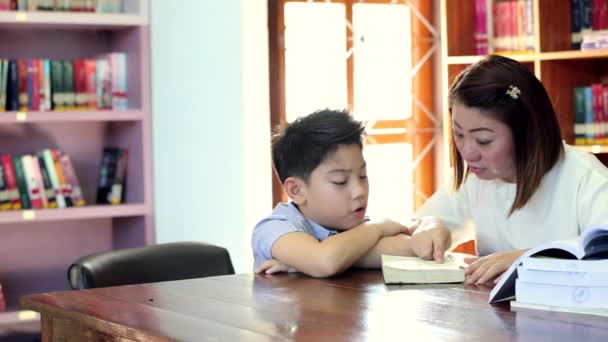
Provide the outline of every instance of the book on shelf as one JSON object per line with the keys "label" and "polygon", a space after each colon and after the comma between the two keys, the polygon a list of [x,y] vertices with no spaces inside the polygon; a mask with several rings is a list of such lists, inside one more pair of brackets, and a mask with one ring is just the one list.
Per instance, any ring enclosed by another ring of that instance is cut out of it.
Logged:
{"label": "book on shelf", "polygon": [[124,203],[125,195],[125,188],[128,157],[128,150],[123,148],[111,147],[104,147],[102,155],[102,159],[100,164],[97,191],[97,204],[119,204]]}
{"label": "book on shelf", "polygon": [[6,154],[0,155],[0,211],[8,210],[54,208],[86,205],[71,159],[67,155],[56,149],[46,149],[34,154],[16,155]]}
{"label": "book on shelf", "polygon": [[578,314],[597,316],[608,316],[608,308],[592,308],[572,307],[568,307],[552,305],[544,305],[538,304],[524,303],[517,301],[511,301],[510,303],[511,311],[522,311],[535,310],[553,312],[571,313]]}
{"label": "book on shelf", "polygon": [[382,255],[382,272],[385,284],[419,284],[442,283],[459,283],[465,280],[464,268],[467,267],[463,260],[466,254],[458,253],[447,253],[444,263],[437,263],[433,260],[426,260],[416,257],[411,257],[387,255]]}
{"label": "book on shelf", "polygon": [[529,52],[534,50],[534,29],[533,0],[503,0],[499,1],[487,0],[475,0],[475,29],[474,29],[476,53],[482,55],[495,52]]}
{"label": "book on shelf", "polygon": [[59,1],[55,0],[0,0],[0,11],[5,11],[9,10],[18,11],[58,11],[81,12],[115,13],[119,13],[123,12],[123,0],[63,0]]}
{"label": "book on shelf", "polygon": [[0,283],[0,311],[2,311],[6,310],[6,301],[4,297],[2,286]]}
{"label": "book on shelf", "polygon": [[600,83],[594,83],[588,86],[574,87],[574,121],[575,145],[600,145],[608,143],[608,85]]}
{"label": "book on shelf", "polygon": [[0,59],[0,111],[18,111],[83,110],[107,109],[112,110],[128,110],[127,73],[127,58],[125,53],[117,52],[112,52],[89,59],[60,60],[40,59],[18,59],[12,60]]}
{"label": "book on shelf", "polygon": [[[531,256],[542,256],[560,259],[548,261],[541,259],[534,262],[541,263],[546,263],[561,264],[563,268],[573,264],[584,265],[588,265],[584,267],[592,267],[593,263],[585,262],[590,259],[601,259],[608,258],[608,225],[595,225],[588,228],[576,239],[548,242],[532,248],[523,254],[505,271],[500,280],[492,290],[489,299],[490,303],[513,299],[515,297],[516,285],[516,280],[518,276],[518,267]],[[584,260],[579,262],[573,262],[573,260]],[[601,270],[594,270],[598,272]]]}

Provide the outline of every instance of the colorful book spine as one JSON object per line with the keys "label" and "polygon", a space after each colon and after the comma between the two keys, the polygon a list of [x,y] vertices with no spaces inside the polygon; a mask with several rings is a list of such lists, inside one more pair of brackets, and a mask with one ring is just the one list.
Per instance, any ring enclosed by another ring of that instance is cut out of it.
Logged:
{"label": "colorful book spine", "polygon": [[97,83],[96,79],[97,75],[96,66],[96,61],[88,59],[84,60],[85,74],[85,87],[87,108],[90,110],[93,109],[97,109],[98,102],[97,95]]}
{"label": "colorful book spine", "polygon": [[28,74],[27,61],[22,59],[17,61],[18,75],[18,93],[19,111],[28,111]]}
{"label": "colorful book spine", "polygon": [[61,185],[58,177],[56,172],[55,165],[50,149],[46,149],[39,153],[39,157],[42,157],[44,160],[51,184],[54,191],[56,201],[59,208],[66,208],[66,202],[62,192]]}
{"label": "colorful book spine", "polygon": [[127,68],[127,61],[125,53],[110,53],[110,60],[112,87],[112,110],[128,110],[127,85],[127,78],[126,74]]}
{"label": "colorful book spine", "polygon": [[1,161],[4,173],[6,183],[9,190],[10,209],[15,210],[21,209],[21,205],[20,196],[17,183],[17,179],[15,174],[15,170],[12,156],[9,154],[3,154],[1,157]]}
{"label": "colorful book spine", "polygon": [[49,207],[48,200],[46,197],[46,191],[42,177],[40,167],[39,160],[38,156],[33,155],[35,156],[30,157],[32,158],[32,168],[35,180],[36,180],[37,186],[40,190],[40,197],[42,205],[43,208],[47,208]]}
{"label": "colorful book spine", "polygon": [[63,169],[59,161],[61,153],[55,149],[51,149],[50,151],[54,165],[55,170],[62,195],[63,195],[66,207],[70,207],[74,206],[71,195],[71,188],[70,184],[66,181]]}
{"label": "colorful book spine", "polygon": [[594,123],[593,101],[593,97],[592,88],[588,86],[583,88],[584,93],[585,123],[585,132],[586,144],[593,144],[595,138],[593,121]]}
{"label": "colorful book spine", "polygon": [[575,87],[574,90],[574,123],[575,145],[584,145],[586,142],[586,137],[585,114],[585,100],[584,87]]}
{"label": "colorful book spine", "polygon": [[55,194],[44,159],[39,153],[38,158],[39,167],[43,183],[43,186],[45,190],[45,195],[47,202],[48,208],[57,208],[58,206]]}
{"label": "colorful book spine", "polygon": [[117,164],[114,177],[113,177],[111,189],[110,194],[110,203],[115,205],[119,204],[124,203],[125,191],[124,192],[126,179],[128,156],[128,150],[124,149],[119,149],[117,152]]}
{"label": "colorful book spine", "polygon": [[8,87],[8,60],[4,59],[0,59],[0,112],[4,112],[6,110],[6,106]]}
{"label": "colorful book spine", "polygon": [[96,60],[96,84],[97,106],[98,109],[112,109],[112,90],[109,60],[105,57],[101,57]]}
{"label": "colorful book spine", "polygon": [[64,60],[62,64],[64,100],[66,110],[71,110],[75,109],[76,105],[76,99],[73,63],[69,60]]}
{"label": "colorful book spine", "polygon": [[36,209],[40,209],[43,207],[41,198],[40,197],[42,191],[38,186],[37,179],[34,172],[32,156],[28,154],[21,156],[21,162],[27,190],[26,194],[29,198],[31,208]]}
{"label": "colorful book spine", "polygon": [[8,71],[7,94],[7,98],[6,111],[17,111],[19,108],[19,77],[17,61],[15,60],[10,60],[8,63]]}
{"label": "colorful book spine", "polygon": [[1,164],[0,165],[0,210],[9,210],[10,208],[9,190],[7,185],[5,181],[5,178],[3,168]]}
{"label": "colorful book spine", "polygon": [[475,0],[475,39],[476,55],[484,55],[488,54],[488,45],[487,22],[486,20],[487,16],[487,8],[486,10],[487,0]]}
{"label": "colorful book spine", "polygon": [[97,204],[111,204],[111,198],[110,196],[116,172],[117,161],[119,149],[115,148],[107,147],[103,149],[101,164],[100,162],[99,175],[97,189]]}
{"label": "colorful book spine", "polygon": [[28,193],[27,182],[24,171],[21,158],[16,155],[12,156],[16,180],[20,198],[21,204],[22,209],[31,209],[32,207],[30,202]]}
{"label": "colorful book spine", "polygon": [[66,182],[71,188],[71,192],[70,196],[74,205],[77,206],[83,206],[86,204],[83,196],[82,191],[71,160],[69,156],[65,154],[63,154],[59,157],[59,161],[63,170],[64,175]]}

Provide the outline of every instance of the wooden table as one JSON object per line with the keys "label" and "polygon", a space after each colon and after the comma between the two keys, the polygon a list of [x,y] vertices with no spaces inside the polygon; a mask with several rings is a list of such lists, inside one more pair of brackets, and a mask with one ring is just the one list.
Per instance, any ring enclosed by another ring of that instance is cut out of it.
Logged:
{"label": "wooden table", "polygon": [[444,285],[384,286],[380,271],[353,271],[330,279],[313,279],[296,274],[272,276],[245,274],[149,284],[31,295],[20,299],[23,307],[41,312],[43,341],[63,340],[156,341],[178,340],[183,341],[299,340],[324,341],[398,340],[405,341],[512,341],[516,340],[547,341],[608,341],[608,320],[600,317],[536,311],[511,312],[507,304],[495,306],[487,304],[489,288],[458,284]]}

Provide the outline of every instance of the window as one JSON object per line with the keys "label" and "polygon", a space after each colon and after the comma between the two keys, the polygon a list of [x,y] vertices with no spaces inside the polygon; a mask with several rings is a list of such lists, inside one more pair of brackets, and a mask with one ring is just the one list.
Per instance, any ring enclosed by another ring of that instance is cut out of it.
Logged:
{"label": "window", "polygon": [[[432,55],[436,47],[436,33],[426,18],[431,16],[431,1],[309,1],[269,0],[269,9],[271,92],[271,122],[273,127],[322,108],[348,109],[358,119],[367,122],[368,135],[364,149],[370,182],[369,216],[406,219],[435,190],[433,176],[434,146],[441,133],[441,121],[432,114]],[[274,203],[287,200],[276,177],[273,190]]]}

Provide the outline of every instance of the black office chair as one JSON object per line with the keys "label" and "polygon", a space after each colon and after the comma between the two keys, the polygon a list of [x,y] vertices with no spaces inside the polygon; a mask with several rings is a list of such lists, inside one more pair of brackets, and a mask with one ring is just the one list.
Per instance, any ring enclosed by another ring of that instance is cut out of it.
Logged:
{"label": "black office chair", "polygon": [[228,251],[224,248],[200,242],[174,242],[135,248],[123,249],[97,253],[82,257],[70,266],[68,270],[68,279],[73,289],[83,289],[144,283],[196,278],[221,275],[234,274],[234,270]]}

